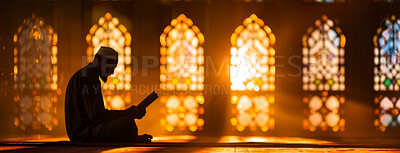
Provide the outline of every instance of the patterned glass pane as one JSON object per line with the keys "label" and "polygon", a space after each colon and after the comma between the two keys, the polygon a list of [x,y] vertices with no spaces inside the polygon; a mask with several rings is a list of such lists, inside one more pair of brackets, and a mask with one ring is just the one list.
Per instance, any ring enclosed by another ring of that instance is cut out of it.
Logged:
{"label": "patterned glass pane", "polygon": [[160,85],[162,90],[171,92],[178,91],[180,94],[168,94],[161,97],[161,101],[166,106],[162,108],[162,112],[166,116],[161,120],[161,124],[169,131],[173,131],[177,126],[181,130],[185,130],[187,127],[191,131],[203,130],[204,120],[200,117],[204,112],[202,105],[204,103],[204,99],[202,91],[204,90],[204,50],[202,46],[204,42],[204,37],[197,26],[194,25],[192,20],[181,14],[177,18],[172,20],[170,25],[166,27],[160,37],[161,46],[160,51],[161,56],[160,61],[161,64],[160,69]]}
{"label": "patterned glass pane", "polygon": [[310,131],[315,132],[319,127],[322,131],[326,131],[329,128],[335,132],[344,130],[345,121],[342,116],[343,116],[343,111],[340,105],[344,104],[345,100],[343,95],[328,95],[328,92],[324,91],[326,92],[322,92],[321,96],[317,95],[308,96],[303,98],[303,102],[308,105],[308,109],[306,110],[307,118],[303,120],[303,128]]}
{"label": "patterned glass pane", "polygon": [[58,125],[58,121],[55,116],[57,111],[56,106],[61,91],[58,86],[58,69],[57,65],[58,61],[57,56],[57,34],[55,33],[53,28],[45,24],[43,19],[32,14],[32,17],[24,20],[23,24],[18,29],[13,38],[15,44],[14,53],[14,88],[17,90],[14,99],[18,106],[17,113],[19,116],[14,119],[14,125],[21,128],[23,130],[41,130],[44,128],[50,131],[54,128],[53,127]]}
{"label": "patterned glass pane", "polygon": [[345,79],[344,56],[345,52],[344,48],[345,44],[345,37],[342,33],[341,29],[335,25],[333,21],[327,18],[324,14],[321,19],[316,21],[314,26],[309,28],[306,33],[303,37],[303,65],[304,63],[303,72],[303,89],[307,91],[345,91]]}
{"label": "patterned glass pane", "polygon": [[[264,132],[274,129],[275,125],[275,121],[272,116],[273,112],[271,106],[275,101],[274,95],[266,92],[270,92],[275,90],[275,51],[273,47],[275,43],[275,36],[267,25],[264,25],[264,21],[260,19],[253,13],[250,17],[245,19],[242,25],[238,26],[231,37],[231,49],[230,70],[231,90],[235,92],[231,96],[231,102],[233,105],[232,112],[231,125],[235,127],[236,130],[241,132],[245,130],[247,127],[252,131],[259,129]],[[245,92],[248,91],[254,92],[251,95]]]}
{"label": "patterned glass pane", "polygon": [[119,54],[118,59],[118,63],[113,75],[109,77],[108,81],[105,83],[102,82],[102,86],[103,94],[105,102],[105,106],[107,109],[122,110],[131,105],[131,96],[130,92],[131,88],[131,73],[132,69],[131,62],[131,35],[123,25],[119,23],[118,18],[114,17],[108,12],[104,17],[100,17],[97,24],[93,25],[86,37],[86,40],[88,44],[87,53],[87,61],[90,62],[92,61],[94,56],[98,50],[102,46],[107,46],[112,48],[116,50]]}
{"label": "patterned glass pane", "polygon": [[400,117],[399,113],[400,107],[400,98],[396,97],[392,97],[390,98],[382,95],[375,98],[374,103],[380,105],[375,109],[375,113],[376,117],[374,121],[374,124],[376,128],[380,131],[384,132],[385,131],[391,127],[399,127],[400,125]]}
{"label": "patterned glass pane", "polygon": [[201,106],[204,104],[204,96],[200,93],[194,96],[190,95],[186,95],[182,94],[178,96],[177,95],[161,96],[161,102],[166,105],[162,109],[162,113],[166,115],[161,121],[161,125],[165,127],[167,131],[173,131],[177,126],[180,130],[184,130],[188,127],[190,131],[195,131],[203,129],[204,121],[200,116],[204,114],[204,107]]}
{"label": "patterned glass pane", "polygon": [[377,30],[377,34],[373,37],[374,43],[374,52],[375,56],[374,61],[375,65],[374,72],[375,76],[374,77],[374,91],[394,91],[392,90],[398,91],[400,84],[400,56],[399,43],[400,45],[399,39],[400,35],[399,28],[400,20],[393,15],[390,19],[386,19],[383,25]]}
{"label": "patterned glass pane", "polygon": [[232,49],[231,47],[230,72],[231,88],[232,90],[247,91],[274,91],[275,89],[275,51],[272,47],[275,43],[275,37],[268,26],[264,25],[264,21],[263,21],[253,14],[248,18],[243,21],[243,24],[236,28],[235,32],[232,34],[231,39]]}
{"label": "patterned glass pane", "polygon": [[[344,56],[345,52],[344,48],[345,44],[345,38],[341,30],[334,22],[323,15],[321,19],[315,21],[315,26],[310,27],[302,38],[303,44],[303,79],[303,89],[308,95],[303,98],[303,102],[308,105],[306,109],[305,108],[306,117],[303,121],[303,129],[315,132],[319,127],[322,131],[326,131],[329,128],[335,132],[344,130],[345,120],[340,116],[344,113],[341,106],[345,101],[343,94],[345,87],[345,79]],[[316,94],[314,91],[321,91],[321,93]],[[329,91],[334,91],[334,94],[327,92]]]}
{"label": "patterned glass pane", "polygon": [[237,107],[231,109],[234,116],[230,121],[232,126],[235,126],[237,131],[243,131],[247,127],[249,127],[251,131],[255,131],[258,127],[264,132],[271,130],[275,128],[275,121],[272,115],[274,111],[269,107],[275,102],[274,94],[256,96],[243,94],[243,95],[238,94],[231,97],[231,103]]}

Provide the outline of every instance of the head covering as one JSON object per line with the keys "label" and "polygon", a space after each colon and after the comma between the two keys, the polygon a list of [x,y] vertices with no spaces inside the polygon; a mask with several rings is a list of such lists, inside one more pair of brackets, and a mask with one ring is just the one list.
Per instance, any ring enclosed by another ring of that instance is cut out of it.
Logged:
{"label": "head covering", "polygon": [[118,60],[118,52],[117,52],[113,49],[109,47],[101,46],[97,53],[96,54],[100,55],[107,58],[115,60]]}

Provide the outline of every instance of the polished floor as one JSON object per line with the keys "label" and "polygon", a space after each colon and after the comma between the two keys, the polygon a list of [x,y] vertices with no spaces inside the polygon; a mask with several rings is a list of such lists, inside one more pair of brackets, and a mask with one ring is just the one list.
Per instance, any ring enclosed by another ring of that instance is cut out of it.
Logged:
{"label": "polished floor", "polygon": [[185,135],[176,135],[174,136],[158,136],[154,137],[153,142],[148,144],[120,143],[109,143],[105,144],[99,143],[70,143],[66,137],[47,137],[41,136],[5,138],[1,139],[0,144],[0,151],[9,152],[57,152],[61,153],[68,152],[91,152],[95,153],[130,152],[169,152],[173,153],[188,152],[198,153],[209,152],[236,152],[240,153],[265,152],[349,152],[400,152],[400,139],[350,139],[338,140],[340,139],[324,140],[295,137],[260,137],[256,136],[250,137],[233,136],[211,137],[200,137]]}

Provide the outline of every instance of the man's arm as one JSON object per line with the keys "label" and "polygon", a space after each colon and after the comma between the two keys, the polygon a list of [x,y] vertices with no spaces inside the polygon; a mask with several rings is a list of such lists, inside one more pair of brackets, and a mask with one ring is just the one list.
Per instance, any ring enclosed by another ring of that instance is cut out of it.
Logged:
{"label": "man's arm", "polygon": [[[132,106],[124,110],[107,110],[113,113],[115,116],[116,114],[115,118],[116,118],[120,117],[120,113],[125,115],[123,116],[131,115],[133,115],[134,119],[135,118],[141,119],[145,114],[146,112],[145,108],[144,110],[142,110],[138,108],[134,105],[132,105]],[[127,112],[127,115],[126,114]]]}
{"label": "man's arm", "polygon": [[104,104],[103,96],[101,90],[101,85],[99,80],[97,79],[89,79],[85,77],[82,77],[82,96],[86,111],[88,116],[92,121],[96,121],[99,122],[113,120],[122,117],[133,115],[138,112],[134,111],[135,106],[133,106],[125,110],[109,110],[105,109]]}

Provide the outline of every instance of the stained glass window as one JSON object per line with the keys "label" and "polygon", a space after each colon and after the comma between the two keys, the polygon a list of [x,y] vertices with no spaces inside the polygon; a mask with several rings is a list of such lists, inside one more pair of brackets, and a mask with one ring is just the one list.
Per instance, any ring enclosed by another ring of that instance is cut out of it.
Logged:
{"label": "stained glass window", "polygon": [[55,116],[57,112],[56,107],[61,91],[58,86],[58,61],[57,54],[58,50],[57,46],[57,35],[52,27],[45,24],[43,19],[32,14],[32,17],[24,20],[23,24],[18,29],[13,38],[15,45],[14,52],[14,88],[16,92],[14,99],[18,107],[16,110],[19,116],[14,119],[14,125],[21,128],[23,130],[39,130],[46,129],[50,131],[56,126],[58,125],[58,120]]}
{"label": "stained glass window", "polygon": [[102,87],[105,104],[106,109],[122,110],[131,105],[131,96],[130,92],[131,88],[131,73],[132,69],[131,64],[131,36],[124,25],[119,22],[118,18],[114,17],[109,13],[106,13],[104,17],[100,17],[97,24],[93,25],[90,30],[88,35],[86,36],[86,40],[89,45],[87,49],[88,62],[92,61],[94,56],[98,50],[102,46],[107,46],[112,48],[116,50],[119,54],[118,59],[118,63],[113,75],[111,75],[106,83],[102,82]]}
{"label": "stained glass window", "polygon": [[232,48],[231,49],[231,57],[230,64],[231,62],[230,72],[231,88],[232,90],[247,91],[275,91],[275,57],[274,59],[275,51],[272,46],[275,42],[275,37],[268,26],[264,25],[263,21],[253,14],[250,18],[245,19],[242,25],[236,28],[235,33],[231,37]]}
{"label": "stained glass window", "polygon": [[172,20],[170,25],[166,27],[160,37],[161,46],[160,51],[161,56],[160,61],[161,64],[160,71],[161,90],[173,92],[174,93],[161,96],[161,101],[166,106],[162,108],[162,112],[166,116],[161,120],[161,124],[169,131],[173,131],[177,126],[181,131],[188,127],[190,131],[202,130],[203,128],[204,120],[200,117],[204,113],[204,109],[202,105],[204,102],[204,97],[202,92],[204,89],[204,50],[202,46],[204,42],[204,37],[197,26],[194,25],[192,20],[181,14],[177,18]]}
{"label": "stained glass window", "polygon": [[[343,92],[345,89],[345,77],[344,56],[345,52],[344,48],[345,44],[345,37],[342,33],[341,29],[330,19],[326,15],[322,15],[322,19],[316,20],[315,25],[308,29],[302,40],[303,42],[303,90],[309,92],[306,92],[309,96],[304,97],[303,102],[307,104],[308,106],[306,111],[308,118],[304,119],[303,124],[304,129],[315,131],[319,126],[323,132],[329,127],[335,132],[339,130],[344,131],[344,119],[341,117],[343,112],[340,106],[345,103]],[[331,109],[328,105],[335,104],[335,109]],[[319,110],[324,113],[315,113]]]}
{"label": "stained glass window", "polygon": [[400,84],[400,52],[399,43],[400,45],[399,39],[400,35],[399,28],[400,20],[393,16],[389,19],[386,19],[382,27],[378,28],[377,33],[374,37],[374,52],[375,56],[374,61],[375,65],[374,72],[375,76],[374,77],[374,91],[388,91],[386,90],[394,91],[398,91]]}
{"label": "stained glass window", "polygon": [[380,131],[384,132],[391,127],[398,127],[400,124],[400,118],[399,114],[400,102],[396,96],[387,96],[391,94],[387,91],[399,91],[400,81],[400,52],[399,43],[400,33],[399,31],[400,19],[398,19],[393,15],[389,18],[385,19],[385,20],[381,27],[379,27],[376,34],[373,38],[374,46],[374,65],[375,63],[374,72],[374,90],[379,92],[380,95],[375,97],[374,102],[377,106],[375,110],[376,118],[374,122],[375,127]]}
{"label": "stained glass window", "polygon": [[[235,91],[231,97],[231,103],[235,106],[232,111],[234,116],[231,120],[231,125],[236,127],[237,131],[243,131],[247,126],[254,132],[258,127],[264,132],[274,128],[274,118],[271,116],[273,111],[270,110],[270,105],[274,103],[275,99],[273,94],[264,92],[269,91],[275,91],[275,51],[272,46],[275,44],[275,37],[270,28],[260,19],[254,13],[251,16],[243,21],[243,24],[237,27],[231,37],[231,49],[230,70],[231,90]],[[249,94],[244,91],[252,91],[254,94]]]}
{"label": "stained glass window", "polygon": [[342,33],[341,29],[335,25],[333,21],[329,19],[324,15],[321,20],[317,20],[315,23],[315,26],[309,28],[306,33],[303,37],[303,65],[304,63],[303,72],[303,89],[307,91],[322,91],[326,90],[335,91],[341,91],[345,90],[345,80],[344,55],[345,37]]}

